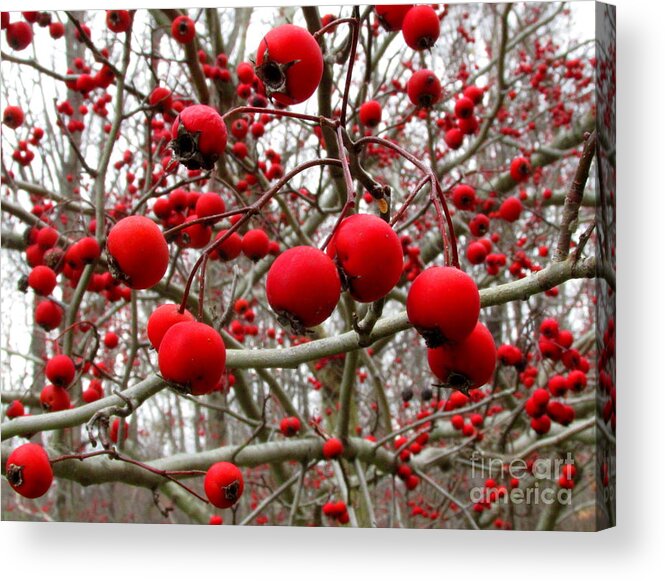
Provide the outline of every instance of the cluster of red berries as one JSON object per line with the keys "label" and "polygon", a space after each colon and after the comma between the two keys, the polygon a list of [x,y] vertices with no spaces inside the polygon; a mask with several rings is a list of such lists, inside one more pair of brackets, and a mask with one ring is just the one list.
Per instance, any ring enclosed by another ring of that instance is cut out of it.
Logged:
{"label": "cluster of red berries", "polygon": [[393,229],[385,222],[376,216],[365,214],[356,214],[345,219],[340,223],[325,252],[312,247],[300,246],[286,250],[272,264],[266,280],[266,295],[269,303],[283,324],[290,324],[295,333],[303,334],[305,329],[320,324],[330,317],[338,302],[342,289],[347,290],[352,298],[359,302],[367,303],[376,301],[386,296],[398,282],[402,274],[403,262],[402,246]]}
{"label": "cluster of red berries", "polygon": [[482,386],[491,379],[496,363],[496,347],[492,335],[484,325],[478,322],[480,307],[480,299],[477,287],[472,278],[457,268],[449,267],[430,267],[422,272],[414,281],[407,296],[407,314],[410,322],[423,337],[428,347],[428,360],[431,370],[444,385],[466,392]]}
{"label": "cluster of red berries", "polygon": [[331,501],[325,502],[321,510],[325,516],[331,520],[334,520],[343,525],[348,524],[350,519],[346,503],[341,500],[335,502]]}

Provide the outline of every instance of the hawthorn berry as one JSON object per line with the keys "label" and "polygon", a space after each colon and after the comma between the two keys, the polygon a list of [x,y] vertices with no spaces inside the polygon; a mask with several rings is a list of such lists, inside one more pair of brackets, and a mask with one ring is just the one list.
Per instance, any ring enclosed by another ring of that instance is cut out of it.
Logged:
{"label": "hawthorn berry", "polygon": [[225,150],[227,141],[227,129],[221,116],[216,109],[207,105],[198,104],[187,107],[181,111],[172,126],[170,147],[176,159],[190,170],[203,169],[210,170]]}
{"label": "hawthorn berry", "polygon": [[480,387],[491,380],[496,364],[496,348],[494,340],[488,329],[481,323],[477,323],[474,330],[464,339],[456,343],[449,343],[433,349],[428,349],[428,361],[430,368],[436,377],[447,387],[454,388],[466,394],[468,390]]}
{"label": "hawthorn berry", "polygon": [[476,201],[474,188],[466,184],[460,184],[453,189],[452,196],[453,202],[456,208],[462,210],[473,210],[475,206]]}
{"label": "hawthorn berry", "polygon": [[163,277],[167,269],[169,261],[169,255],[168,246],[162,232],[156,224],[148,218],[136,215],[123,218],[114,225],[108,234],[107,245],[109,269],[113,277],[120,280],[132,289],[147,289],[157,284]]}
{"label": "hawthorn berry", "polygon": [[344,452],[344,446],[341,440],[337,438],[330,438],[323,444],[322,451],[324,458],[328,460],[337,458],[341,456]]}
{"label": "hawthorn berry", "polygon": [[499,209],[499,214],[502,219],[508,222],[514,222],[518,220],[523,209],[521,201],[516,197],[512,196],[503,201]]}
{"label": "hawthorn berry", "polygon": [[280,422],[280,432],[286,437],[290,437],[295,436],[299,432],[301,428],[301,424],[298,418],[293,416],[283,418]]}
{"label": "hawthorn berry", "polygon": [[380,23],[386,31],[398,31],[402,29],[403,22],[406,15],[413,6],[412,3],[408,5],[375,5],[374,10]]}
{"label": "hawthorn berry", "polygon": [[457,118],[462,119],[466,119],[470,118],[473,114],[474,110],[474,102],[468,97],[464,96],[457,100],[454,107],[454,111]]}
{"label": "hawthorn berry", "polygon": [[15,130],[23,124],[24,120],[24,115],[23,111],[20,107],[16,106],[9,105],[4,109],[3,114],[3,118],[2,123],[8,127]]}
{"label": "hawthorn berry", "polygon": [[366,214],[356,214],[343,219],[327,248],[327,253],[335,262],[340,270],[341,277],[351,296],[356,300],[364,303],[373,302],[382,298],[392,290],[401,277],[404,258],[400,239],[388,223],[374,215]]}
{"label": "hawthorn berry", "polygon": [[17,417],[21,417],[25,415],[25,408],[20,400],[13,400],[8,406],[6,410],[5,414],[8,419],[13,419]]}
{"label": "hawthorn berry", "polygon": [[217,331],[206,324],[194,321],[187,321],[174,324],[165,332],[159,345],[158,354],[158,361],[161,374],[166,381],[178,388],[193,395],[203,395],[212,392],[221,379],[225,369],[226,349],[221,337]]}
{"label": "hawthorn berry", "polygon": [[371,128],[375,127],[380,123],[382,114],[382,108],[380,103],[375,100],[365,101],[360,107],[358,115],[360,123],[365,126]]}
{"label": "hawthorn berry", "polygon": [[236,465],[229,462],[219,462],[212,465],[206,473],[204,480],[204,488],[207,498],[214,506],[224,509],[233,506],[238,500],[242,494],[244,489],[244,482],[242,473]]}
{"label": "hawthorn berry", "polygon": [[57,22],[52,22],[49,26],[49,32],[50,36],[54,39],[58,39],[63,37],[65,33],[65,27],[63,23],[55,21]]}
{"label": "hawthorn berry", "polygon": [[[229,261],[237,258],[242,251],[242,239],[236,232],[232,232],[220,245],[217,245],[215,249],[210,252],[210,258],[214,260],[218,258],[225,261]],[[226,229],[219,231],[215,239],[218,240],[227,233]]]}
{"label": "hawthorn berry", "polygon": [[45,386],[40,393],[40,403],[43,409],[48,412],[56,412],[65,410],[71,408],[71,403],[69,394],[65,388],[50,384]]}
{"label": "hawthorn berry", "polygon": [[424,338],[429,348],[437,347],[448,342],[461,341],[476,329],[480,308],[480,296],[476,285],[472,278],[457,268],[449,267],[430,267],[419,274],[412,284],[407,297],[407,313],[409,321]]}
{"label": "hawthorn berry", "polygon": [[404,39],[407,45],[414,50],[424,50],[429,49],[435,44],[439,37],[440,33],[440,25],[439,18],[434,9],[428,5],[416,5],[409,10],[404,17],[401,28]]}
{"label": "hawthorn berry", "polygon": [[32,27],[27,22],[21,21],[17,21],[8,25],[6,29],[6,38],[7,42],[12,49],[16,51],[20,51],[23,50],[29,46],[33,39],[33,34]]}
{"label": "hawthorn berry", "polygon": [[171,34],[174,39],[181,44],[189,44],[194,38],[196,33],[194,21],[189,17],[185,15],[181,15],[172,20],[171,30]]}
{"label": "hawthorn berry", "polygon": [[113,349],[117,347],[119,343],[119,336],[114,332],[110,331],[105,334],[104,339],[104,343],[105,347],[109,349]]}
{"label": "hawthorn berry", "polygon": [[165,87],[157,87],[150,93],[148,101],[150,106],[155,108],[162,113],[170,111],[173,105],[172,91]]}
{"label": "hawthorn berry", "polygon": [[290,24],[284,24],[273,29],[264,36],[257,50],[255,72],[264,85],[267,96],[283,105],[292,105],[305,101],[316,91],[323,74],[323,56],[318,42],[306,29]]}
{"label": "hawthorn berry", "polygon": [[407,84],[407,94],[412,104],[425,108],[431,107],[441,99],[442,91],[440,81],[434,72],[425,68],[414,73],[410,78]]}
{"label": "hawthorn berry", "polygon": [[[119,439],[121,418],[116,417],[113,421],[110,427],[109,432],[109,437],[113,443],[117,444]],[[122,420],[123,422],[122,440],[123,442],[127,439],[129,430],[129,424],[126,420]]]}
{"label": "hawthorn berry", "polygon": [[34,290],[36,294],[44,296],[50,295],[53,291],[57,283],[56,278],[56,273],[50,268],[46,266],[40,265],[32,269],[32,270],[28,276],[28,286]]}
{"label": "hawthorn berry", "polygon": [[444,140],[446,144],[449,148],[454,150],[458,149],[462,146],[464,137],[464,133],[457,127],[453,127],[446,132],[444,136]]}
{"label": "hawthorn berry", "polygon": [[68,387],[74,380],[76,369],[73,361],[69,356],[62,354],[52,357],[47,363],[45,369],[45,375],[47,379],[57,387]]}
{"label": "hawthorn berry", "polygon": [[466,256],[470,263],[474,265],[482,264],[487,256],[488,252],[484,244],[476,241],[471,243],[467,248],[466,252]]}
{"label": "hawthorn berry", "polygon": [[290,325],[297,333],[303,333],[304,329],[318,325],[327,319],[335,309],[341,293],[341,284],[337,269],[332,259],[323,252],[315,248],[307,246],[299,246],[287,250],[275,259],[268,273],[266,281],[266,297],[272,309],[276,312],[281,323]]}
{"label": "hawthorn berry", "polygon": [[9,454],[6,464],[6,477],[11,487],[22,496],[31,499],[39,498],[48,491],[53,481],[53,471],[47,454],[39,444],[28,443],[18,447]]}
{"label": "hawthorn berry", "polygon": [[531,173],[531,167],[529,162],[526,158],[522,157],[518,157],[513,159],[510,166],[510,175],[513,180],[519,183],[524,181],[528,178]]}
{"label": "hawthorn berry", "polygon": [[469,223],[469,228],[471,232],[474,236],[480,237],[488,232],[490,223],[489,219],[486,215],[482,214],[477,214]]}
{"label": "hawthorn berry", "polygon": [[148,319],[147,326],[147,332],[148,338],[151,344],[155,349],[159,349],[163,336],[173,325],[183,322],[190,322],[195,320],[193,316],[189,311],[185,310],[181,313],[179,309],[179,305],[173,304],[164,304],[156,308]]}
{"label": "hawthorn berry", "polygon": [[223,519],[221,516],[217,515],[211,515],[208,525],[222,525],[223,523]]}
{"label": "hawthorn berry", "polygon": [[246,232],[241,241],[241,248],[246,257],[253,261],[257,261],[263,258],[268,254],[270,241],[264,230],[260,229],[254,229]]}
{"label": "hawthorn berry", "polygon": [[46,299],[38,304],[35,310],[35,323],[47,331],[53,330],[61,325],[63,314],[62,308],[54,302]]}
{"label": "hawthorn berry", "polygon": [[[202,218],[224,213],[225,209],[225,204],[220,195],[214,192],[205,192],[198,198],[194,211],[197,217]],[[211,221],[213,223],[219,221],[219,218]]]}
{"label": "hawthorn berry", "polygon": [[126,10],[107,10],[106,15],[106,25],[112,32],[119,33],[126,32],[129,30],[132,20],[130,12]]}

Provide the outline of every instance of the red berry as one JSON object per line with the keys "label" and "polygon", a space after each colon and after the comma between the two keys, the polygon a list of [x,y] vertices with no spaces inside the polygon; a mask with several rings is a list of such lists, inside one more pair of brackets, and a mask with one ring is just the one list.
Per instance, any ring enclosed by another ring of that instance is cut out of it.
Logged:
{"label": "red berry", "polygon": [[[242,252],[242,239],[237,233],[233,232],[222,244],[217,246],[210,254],[210,259],[215,259],[219,258],[225,261],[233,260]],[[226,234],[227,230],[223,229],[216,235],[216,241]]]}
{"label": "red berry", "polygon": [[480,309],[480,299],[477,287],[472,278],[460,270],[452,267],[430,267],[422,272],[414,281],[407,296],[407,313],[410,322],[425,339],[429,347],[437,347],[446,342],[460,341],[469,335],[476,327]]}
{"label": "red berry", "polygon": [[39,230],[36,241],[40,248],[45,250],[54,247],[57,242],[59,236],[57,230],[47,227]]}
{"label": "red berry", "polygon": [[480,104],[482,101],[484,93],[483,89],[473,85],[465,88],[463,92],[464,96],[472,101],[476,105]]}
{"label": "red berry", "polygon": [[460,184],[454,188],[452,196],[455,207],[461,210],[473,210],[475,206],[476,201],[474,188],[465,184]]}
{"label": "red berry", "polygon": [[179,311],[179,305],[173,304],[164,304],[155,309],[148,319],[147,326],[147,332],[148,338],[151,344],[155,349],[159,349],[160,345],[165,333],[175,324],[183,322],[190,322],[195,320],[192,314],[186,310],[181,313]]}
{"label": "red berry", "polygon": [[55,356],[48,361],[45,368],[45,373],[46,377],[50,382],[59,387],[67,387],[73,382],[76,372],[74,363],[70,357],[64,354]]}
{"label": "red berry", "polygon": [[406,15],[413,6],[412,4],[407,5],[377,5],[373,7],[380,23],[387,31],[397,31],[402,29],[403,22]]}
{"label": "red berry", "polygon": [[31,443],[27,443],[17,448],[10,453],[6,463],[6,477],[11,487],[22,496],[32,499],[43,496],[49,489],[53,480],[53,473],[48,456],[41,446]]}
{"label": "red berry", "polygon": [[107,26],[112,32],[119,33],[126,32],[129,30],[132,20],[130,12],[126,10],[107,10],[106,15],[106,22]]}
{"label": "red berry", "polygon": [[[203,194],[198,198],[195,209],[195,214],[200,218],[211,216],[224,213],[225,209],[225,204],[220,195],[214,192],[208,192]],[[219,218],[210,222],[213,223],[219,221]]]}
{"label": "red berry", "polygon": [[[177,241],[178,245],[189,248],[200,249],[205,247],[210,241],[212,234],[211,228],[202,223],[196,223],[180,231]],[[185,220],[185,222],[192,222],[199,217],[195,214],[190,214]]]}
{"label": "red berry", "polygon": [[487,256],[488,252],[484,244],[480,242],[473,242],[467,247],[466,256],[470,263],[475,265],[482,264]]}
{"label": "red berry", "polygon": [[359,112],[359,119],[360,123],[368,127],[375,127],[381,122],[382,109],[381,104],[375,100],[364,102],[360,107]]}
{"label": "red berry", "polygon": [[70,397],[66,389],[50,384],[43,388],[40,394],[40,402],[43,409],[48,412],[56,412],[66,410],[71,407]]}
{"label": "red berry", "polygon": [[23,405],[21,401],[17,400],[13,400],[8,406],[6,410],[6,417],[9,419],[13,419],[25,415],[25,410]]}
{"label": "red berry", "polygon": [[231,507],[235,504],[243,493],[244,485],[243,475],[239,468],[234,464],[227,462],[220,462],[212,465],[208,470],[204,479],[204,490],[209,501],[215,506],[222,509]]}
{"label": "red berry", "polygon": [[171,110],[173,104],[172,93],[167,87],[156,87],[151,93],[149,97],[149,102],[150,106],[154,107],[161,112],[167,112]]}
{"label": "red berry", "polygon": [[532,418],[530,424],[533,430],[540,435],[544,434],[549,432],[551,427],[551,421],[549,415],[543,415],[537,418]]}
{"label": "red berry", "polygon": [[208,525],[222,525],[223,523],[223,519],[221,516],[217,515],[211,515]]}
{"label": "red berry", "polygon": [[540,328],[540,333],[545,337],[551,340],[557,341],[559,337],[559,325],[557,320],[552,318],[547,318],[542,321]]}
{"label": "red berry", "polygon": [[327,249],[327,253],[336,263],[340,269],[351,296],[359,302],[373,302],[382,298],[390,292],[400,279],[403,268],[403,257],[402,246],[396,233],[386,222],[375,216],[367,214],[355,214],[343,220],[340,224]]}
{"label": "red berry", "polygon": [[194,38],[196,33],[194,20],[185,15],[180,15],[172,21],[171,32],[172,37],[178,42],[182,44],[189,44]]}
{"label": "red berry", "polygon": [[[121,419],[118,417],[116,417],[111,424],[109,432],[109,436],[112,442],[117,444],[118,443],[120,428],[120,423]],[[122,440],[123,442],[127,439],[129,430],[129,425],[127,421],[123,420],[123,429]]]}
{"label": "red berry", "polygon": [[341,293],[341,285],[337,269],[331,259],[323,252],[315,248],[306,246],[298,246],[283,252],[272,264],[266,279],[266,295],[269,303],[284,324],[290,323],[296,332],[302,333],[304,329],[318,325],[327,319],[335,309]]}
{"label": "red berry", "polygon": [[268,254],[270,241],[264,230],[260,229],[254,229],[246,232],[242,239],[241,245],[242,251],[248,258],[254,261],[257,261],[263,258]]}
{"label": "red berry", "polygon": [[219,333],[209,326],[195,321],[176,323],[167,330],[163,337],[159,346],[158,358],[160,371],[166,381],[193,395],[201,395],[212,392],[221,379],[225,369],[226,353],[225,346]]}
{"label": "red berry", "polygon": [[53,330],[61,324],[62,320],[63,312],[60,306],[52,301],[48,300],[47,301],[43,301],[38,304],[35,310],[35,322],[47,331]]}
{"label": "red berry", "polygon": [[104,343],[105,347],[109,349],[113,349],[117,347],[119,343],[119,337],[115,332],[109,331],[104,338]]}
{"label": "red berry", "polygon": [[291,437],[295,435],[299,432],[301,428],[301,424],[298,418],[291,416],[282,419],[280,423],[280,430],[282,434],[286,437]]}
{"label": "red berry", "polygon": [[531,167],[529,162],[526,158],[522,157],[518,157],[513,159],[510,166],[510,175],[513,180],[519,183],[527,179],[531,172]]}
{"label": "red berry", "polygon": [[482,214],[477,214],[469,223],[469,227],[472,234],[478,237],[482,236],[488,232],[490,223],[489,219],[486,215]]}
{"label": "red berry", "polygon": [[176,159],[190,170],[203,169],[209,170],[213,168],[215,163],[225,151],[227,140],[227,129],[221,116],[215,108],[205,105],[192,105],[181,111],[172,126],[170,146]]}
{"label": "red berry", "polygon": [[458,343],[450,344],[445,344],[440,347],[428,350],[428,362],[431,370],[444,385],[464,392],[480,387],[491,380],[496,364],[496,348],[493,337],[487,328],[482,323],[478,323],[472,333]]}
{"label": "red berry", "polygon": [[470,118],[473,114],[474,110],[474,102],[470,99],[466,97],[462,97],[456,101],[454,109],[455,115],[460,119],[466,119]]}
{"label": "red berry", "polygon": [[429,49],[435,44],[439,37],[440,31],[440,25],[438,16],[432,7],[428,5],[416,5],[407,12],[402,23],[402,34],[407,45],[414,50],[422,50]]}
{"label": "red berry", "polygon": [[110,268],[114,277],[119,279],[132,289],[147,289],[157,284],[163,277],[167,269],[169,261],[169,253],[167,244],[163,234],[157,225],[148,218],[141,216],[129,216],[116,223],[109,233],[107,241]]}
{"label": "red berry", "polygon": [[440,82],[435,73],[430,70],[424,69],[416,72],[412,75],[407,84],[407,93],[411,103],[419,107],[430,107],[439,101],[442,95],[442,90]]}
{"label": "red berry", "polygon": [[52,293],[57,283],[56,280],[56,273],[51,268],[41,265],[33,268],[28,277],[28,285],[39,295],[47,296]]}
{"label": "red berry", "polygon": [[444,136],[444,140],[449,148],[455,150],[460,148],[463,144],[464,134],[459,128],[455,127],[447,131]]}
{"label": "red berry", "polygon": [[54,39],[58,39],[63,37],[65,33],[65,28],[63,23],[55,21],[57,22],[52,22],[49,26],[49,32],[50,36]]}
{"label": "red berry", "polygon": [[3,112],[3,118],[2,122],[8,127],[15,130],[23,124],[24,120],[24,114],[21,108],[17,106],[12,106],[10,105],[5,108]]}
{"label": "red berry", "polygon": [[255,78],[254,68],[251,63],[247,62],[242,62],[236,67],[236,72],[239,82],[245,84],[251,84]]}
{"label": "red berry", "polygon": [[323,444],[322,451],[324,458],[329,460],[337,458],[341,456],[344,452],[344,447],[342,442],[337,438],[330,438]]}
{"label": "red berry", "polygon": [[33,37],[33,32],[31,27],[27,22],[21,21],[9,24],[6,29],[6,39],[11,48],[16,51],[21,51],[28,47],[32,41]]}
{"label": "red berry", "polygon": [[290,24],[285,24],[272,29],[262,40],[257,51],[255,72],[264,84],[268,96],[283,105],[293,105],[307,100],[316,90],[321,80],[323,72],[323,58],[320,46],[315,39],[306,29]]}
{"label": "red berry", "polygon": [[499,209],[499,214],[502,219],[508,222],[514,222],[518,220],[521,214],[523,207],[521,201],[516,197],[510,197],[504,200]]}

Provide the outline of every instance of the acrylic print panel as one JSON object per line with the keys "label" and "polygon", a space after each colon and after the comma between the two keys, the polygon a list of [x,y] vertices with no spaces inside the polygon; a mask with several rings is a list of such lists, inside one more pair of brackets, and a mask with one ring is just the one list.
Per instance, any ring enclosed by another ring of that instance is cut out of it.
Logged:
{"label": "acrylic print panel", "polygon": [[614,525],[615,422],[614,219],[614,9],[603,4],[520,3],[490,4],[18,12],[2,13],[2,518],[7,520],[248,525],[592,531]]}

